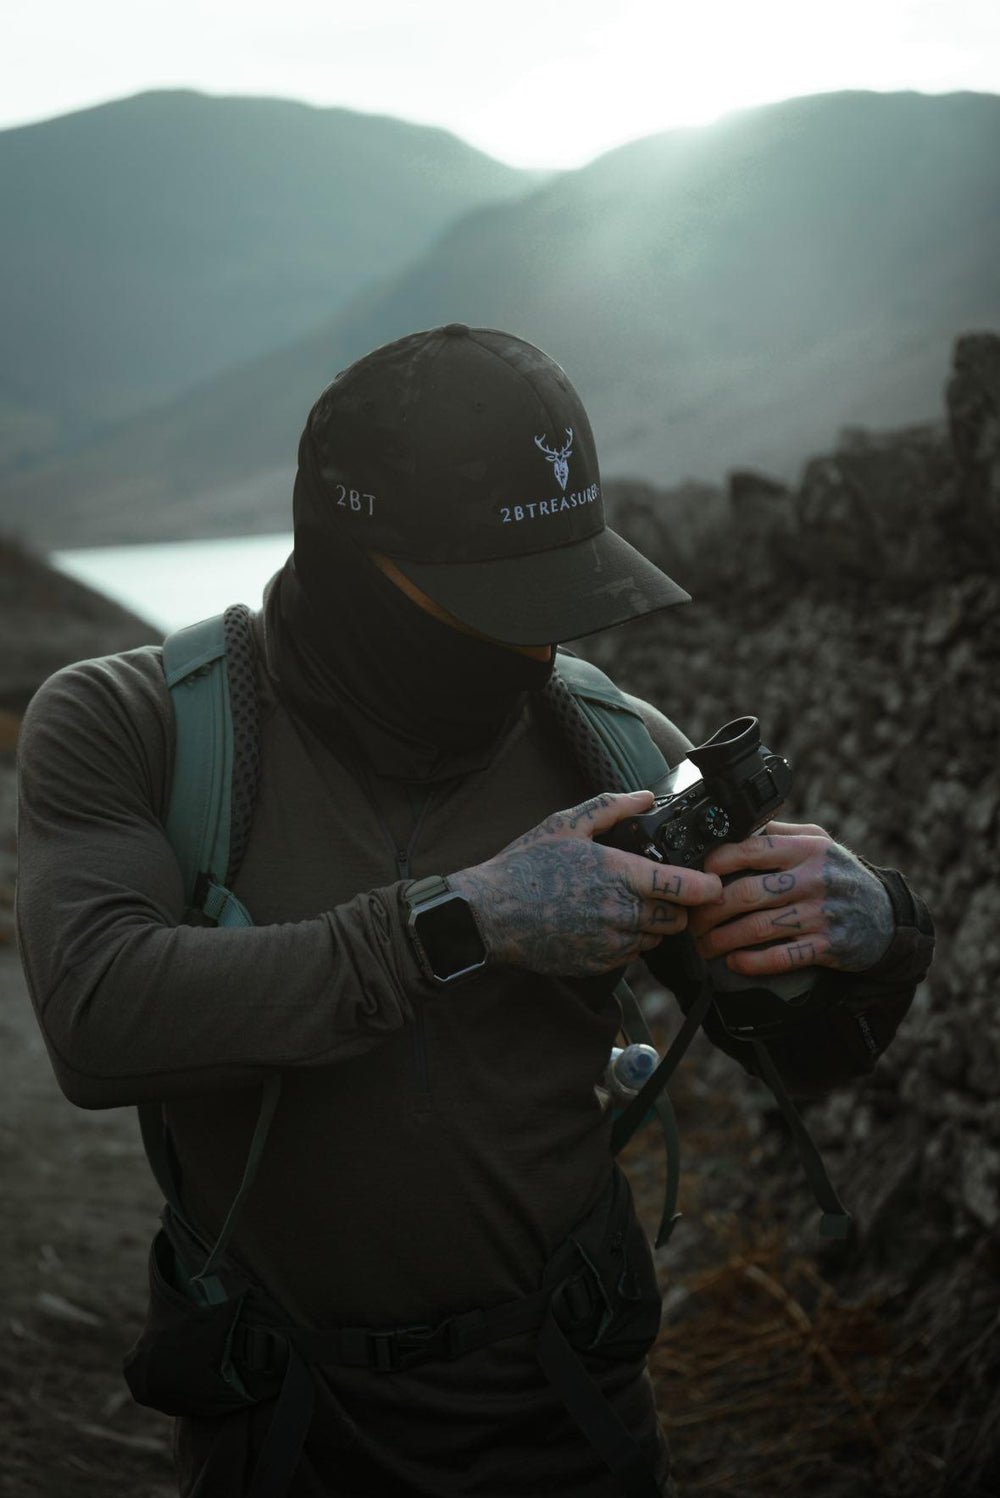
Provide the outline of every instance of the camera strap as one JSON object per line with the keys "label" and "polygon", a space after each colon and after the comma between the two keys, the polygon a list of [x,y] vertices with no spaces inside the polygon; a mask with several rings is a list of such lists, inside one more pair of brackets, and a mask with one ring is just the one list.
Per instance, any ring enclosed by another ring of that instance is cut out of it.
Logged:
{"label": "camera strap", "polygon": [[773,1093],[792,1133],[807,1180],[822,1211],[820,1230],[822,1236],[840,1240],[848,1239],[854,1219],[841,1202],[832,1183],[821,1156],[789,1094],[769,1052],[763,1043],[755,1040],[751,1042],[760,1075]]}
{"label": "camera strap", "polygon": [[[839,1240],[847,1239],[854,1221],[838,1196],[820,1154],[797,1109],[766,1046],[757,1040],[751,1042],[759,1075],[772,1092],[792,1134],[803,1169],[821,1211],[820,1232],[822,1236]],[[612,1153],[618,1154],[642,1124],[651,1109],[657,1110],[666,1097],[664,1090],[712,1004],[713,990],[707,976],[681,1027],[662,1060],[635,1097],[616,1120],[612,1134]],[[667,1138],[668,1171],[667,1199],[656,1240],[656,1248],[666,1242],[679,1215],[675,1213],[676,1196],[670,1201],[671,1186],[677,1186],[671,1179],[672,1150]],[[637,1002],[629,990],[630,1002],[638,1009]],[[646,1036],[650,1033],[643,1019]]]}

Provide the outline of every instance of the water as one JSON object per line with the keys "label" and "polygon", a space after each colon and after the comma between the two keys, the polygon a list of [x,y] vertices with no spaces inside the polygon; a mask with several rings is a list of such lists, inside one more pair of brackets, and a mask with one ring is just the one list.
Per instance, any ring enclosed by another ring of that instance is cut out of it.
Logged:
{"label": "water", "polygon": [[230,603],[244,602],[253,608],[259,607],[264,584],[284,562],[292,548],[291,532],[274,535],[80,549],[54,553],[49,560],[59,569],[104,594],[166,632],[221,612]]}

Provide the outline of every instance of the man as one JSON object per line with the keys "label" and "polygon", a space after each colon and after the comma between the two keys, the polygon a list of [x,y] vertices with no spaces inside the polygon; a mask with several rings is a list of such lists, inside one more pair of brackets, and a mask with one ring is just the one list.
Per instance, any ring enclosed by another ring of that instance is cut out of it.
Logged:
{"label": "man", "polygon": [[[547,712],[554,645],[688,599],[686,593],[605,526],[597,459],[587,415],[563,371],[535,347],[501,332],[452,325],[387,344],[342,373],[315,403],[302,438],[295,492],[295,549],[253,621],[261,758],[252,825],[234,888],[256,924],[232,930],[185,924],[182,880],[163,826],[172,777],[174,715],[155,648],[67,667],[41,689],[23,729],[19,931],[28,979],[60,1084],[84,1108],[162,1101],[185,1217],[208,1243],[218,1234],[242,1173],[265,1079],[281,1071],[281,1100],[228,1254],[288,1323],[317,1330],[364,1328],[362,1361],[313,1360],[315,1410],[294,1478],[263,1487],[273,1401],[178,1422],[181,1493],[573,1495],[665,1491],[669,1465],[643,1360],[659,1320],[649,1305],[653,1266],[609,1154],[610,1121],[594,1097],[621,1019],[612,991],[624,965],[644,955],[687,1004],[702,960],[720,983],[760,981],[807,963],[831,990],[829,1009],[771,1050],[789,1085],[807,1093],[869,1069],[893,1033],[929,960],[930,920],[898,875],[870,870],[816,827],[773,824],[764,835],[717,851],[707,871],[668,868],[593,840],[651,800],[586,782]],[[582,1243],[614,1262],[616,1289],[590,1346],[575,1349],[596,1415],[581,1414],[556,1367],[564,1346],[543,1303]],[[655,708],[633,702],[669,763],[682,759],[689,741]],[[448,1325],[456,1340],[422,1359],[419,1338]]]}

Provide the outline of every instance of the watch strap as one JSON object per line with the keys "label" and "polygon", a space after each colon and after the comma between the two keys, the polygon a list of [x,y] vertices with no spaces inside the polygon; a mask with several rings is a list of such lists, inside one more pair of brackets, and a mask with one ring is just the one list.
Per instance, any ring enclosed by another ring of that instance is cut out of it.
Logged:
{"label": "watch strap", "polygon": [[451,892],[447,877],[438,875],[429,875],[413,881],[404,892],[404,897],[411,911],[415,910],[418,906]]}

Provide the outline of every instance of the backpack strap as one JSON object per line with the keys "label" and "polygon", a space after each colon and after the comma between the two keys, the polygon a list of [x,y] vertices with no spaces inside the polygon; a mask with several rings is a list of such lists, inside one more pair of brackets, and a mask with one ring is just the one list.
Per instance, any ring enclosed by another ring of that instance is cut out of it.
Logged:
{"label": "backpack strap", "polygon": [[228,887],[231,865],[235,749],[226,638],[234,633],[233,609],[168,635],[163,648],[163,668],[174,711],[175,727],[174,769],[165,830],[180,864],[189,914],[198,911],[215,925],[236,926],[253,924],[249,913]]}
{"label": "backpack strap", "polygon": [[[554,679],[566,688],[579,717],[600,743],[615,778],[604,787],[617,790],[633,790],[651,787],[667,773],[669,767],[662,753],[653,740],[639,711],[605,673],[591,663],[559,648]],[[581,755],[581,731],[558,701],[561,695],[557,689],[550,693],[551,704],[561,718],[579,759]]]}
{"label": "backpack strap", "polygon": [[[173,707],[175,723],[174,767],[165,830],[181,868],[188,916],[198,915],[218,927],[251,926],[253,918],[228,886],[237,872],[250,829],[259,758],[250,617],[245,605],[234,605],[221,614],[172,633],[163,644],[163,670]],[[193,1278],[194,1285],[209,1305],[227,1297],[216,1272],[254,1179],[280,1093],[281,1077],[277,1072],[263,1082],[261,1105],[240,1186],[205,1264]],[[185,1223],[176,1166],[161,1104],[147,1103],[138,1108],[143,1143],[154,1175],[172,1210]]]}

